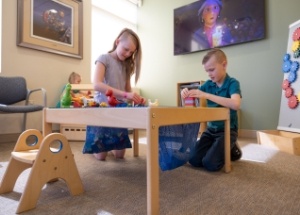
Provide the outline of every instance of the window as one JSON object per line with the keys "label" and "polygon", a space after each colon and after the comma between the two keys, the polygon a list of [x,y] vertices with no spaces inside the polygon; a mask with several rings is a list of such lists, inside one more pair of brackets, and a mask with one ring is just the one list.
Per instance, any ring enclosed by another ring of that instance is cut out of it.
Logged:
{"label": "window", "polygon": [[91,82],[94,73],[95,67],[95,61],[100,54],[106,53],[112,49],[114,40],[122,29],[126,27],[131,29],[137,32],[137,5],[127,0],[92,0],[92,29],[91,38],[92,36],[91,49],[92,53],[91,54],[91,70]]}

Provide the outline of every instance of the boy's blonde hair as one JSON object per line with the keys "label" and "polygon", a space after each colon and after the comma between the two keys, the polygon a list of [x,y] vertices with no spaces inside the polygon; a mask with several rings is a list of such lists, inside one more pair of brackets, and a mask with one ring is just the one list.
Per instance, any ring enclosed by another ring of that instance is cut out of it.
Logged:
{"label": "boy's blonde hair", "polygon": [[223,63],[225,60],[227,63],[227,58],[225,53],[220,49],[216,48],[214,48],[207,52],[207,54],[203,57],[202,64],[203,65],[208,62],[211,57],[214,56],[215,56],[218,63]]}
{"label": "boy's blonde hair", "polygon": [[135,85],[138,81],[140,76],[141,64],[141,60],[142,52],[141,47],[140,40],[138,36],[133,30],[126,28],[124,28],[117,37],[114,42],[113,47],[111,51],[109,51],[109,53],[113,52],[117,47],[116,43],[117,39],[125,39],[130,38],[135,43],[136,49],[136,50],[131,57],[130,57],[125,60],[126,70],[126,78],[129,79],[134,73],[135,75]]}

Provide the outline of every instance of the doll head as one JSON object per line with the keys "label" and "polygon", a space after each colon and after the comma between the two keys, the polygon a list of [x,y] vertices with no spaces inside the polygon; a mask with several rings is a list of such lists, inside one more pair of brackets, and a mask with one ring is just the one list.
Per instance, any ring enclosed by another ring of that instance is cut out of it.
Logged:
{"label": "doll head", "polygon": [[218,17],[220,13],[222,8],[222,4],[221,0],[205,0],[198,11],[198,15],[200,20],[206,25],[210,25],[211,26],[215,24]]}

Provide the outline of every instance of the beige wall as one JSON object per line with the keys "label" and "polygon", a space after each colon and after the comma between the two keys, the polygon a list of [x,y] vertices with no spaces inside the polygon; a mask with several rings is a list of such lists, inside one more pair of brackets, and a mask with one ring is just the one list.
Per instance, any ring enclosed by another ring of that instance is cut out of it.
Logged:
{"label": "beige wall", "polygon": [[[83,1],[84,14],[83,33],[83,59],[81,60],[54,54],[16,46],[17,26],[17,1],[6,1],[8,0],[2,2],[2,13],[3,17],[2,30],[2,64],[0,75],[9,76],[16,76],[20,75],[26,77],[29,89],[43,87],[47,90],[48,102],[48,106],[54,106],[59,99],[59,95],[65,83],[67,82],[69,74],[73,71],[77,71],[82,75],[83,83],[88,83],[90,79],[90,50],[91,44],[90,42],[91,20],[90,16],[91,12],[91,8],[90,1]],[[0,133],[17,133],[21,131],[21,115],[0,115],[1,126],[0,127]],[[28,115],[28,122],[27,127],[32,128],[41,129],[41,120],[42,112],[38,113],[32,113]]]}
{"label": "beige wall", "polygon": [[[290,0],[286,1],[276,0],[266,0],[267,26],[267,38],[260,41],[227,47],[223,49],[227,54],[229,59],[228,73],[240,80],[242,89],[243,97],[241,120],[241,128],[253,130],[268,129],[276,129],[278,121],[281,92],[281,84],[283,77],[281,70],[282,58],[287,49],[288,25],[299,19],[299,0]],[[167,1],[155,0],[143,0],[143,6],[139,8],[138,25],[138,32],[141,38],[143,49],[143,60],[141,80],[138,86],[145,97],[153,100],[157,98],[161,105],[176,105],[176,83],[197,80],[206,80],[207,77],[201,66],[202,52],[178,56],[173,56],[173,9],[196,1],[178,0]],[[84,11],[84,56],[83,60],[76,59],[29,49],[16,46],[17,1],[5,0],[3,5],[2,52],[2,62],[1,75],[13,76],[22,75],[28,79],[28,88],[44,87],[48,93],[48,105],[53,107],[58,99],[61,88],[66,82],[68,76],[71,71],[77,71],[81,73],[85,83],[89,82],[90,70],[90,40],[91,22],[90,18],[91,10],[90,1],[83,1]],[[0,133],[15,133],[20,132],[21,126],[20,116],[0,116]],[[30,114],[28,128],[41,128],[41,114]]]}
{"label": "beige wall", "polygon": [[[299,12],[299,0],[290,0],[286,1],[276,0],[266,0],[267,26],[267,38],[263,40],[244,44],[227,47],[223,49],[227,54],[229,59],[228,73],[240,80],[243,98],[241,116],[241,128],[253,130],[268,129],[276,129],[278,124],[279,113],[281,94],[281,84],[283,80],[283,75],[281,71],[282,59],[287,50],[287,46],[288,28],[290,24],[300,19]],[[143,60],[143,72],[140,84],[142,90],[142,94],[147,97],[159,99],[160,104],[165,105],[176,105],[176,83],[197,80],[206,80],[207,76],[202,67],[201,62],[205,52],[201,52],[177,56],[173,56],[173,9],[196,1],[194,0],[174,0],[170,1],[152,0],[145,0],[138,14],[138,31],[142,42],[144,53]]]}

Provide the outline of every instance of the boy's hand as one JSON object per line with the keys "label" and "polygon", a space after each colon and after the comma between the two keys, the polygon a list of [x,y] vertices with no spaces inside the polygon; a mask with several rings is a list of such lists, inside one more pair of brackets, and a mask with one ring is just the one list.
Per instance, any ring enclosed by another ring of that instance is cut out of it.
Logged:
{"label": "boy's hand", "polygon": [[204,92],[198,89],[193,89],[188,91],[188,95],[189,97],[200,98],[206,98],[207,93]]}
{"label": "boy's hand", "polygon": [[189,97],[189,92],[188,88],[184,88],[181,92],[181,97],[184,99],[188,97]]}
{"label": "boy's hand", "polygon": [[201,98],[201,97],[203,93],[203,92],[197,89],[194,89],[188,90],[188,88],[184,88],[181,92],[181,95],[183,99],[187,98],[188,97],[197,97]]}

